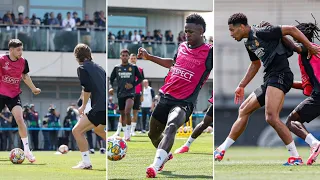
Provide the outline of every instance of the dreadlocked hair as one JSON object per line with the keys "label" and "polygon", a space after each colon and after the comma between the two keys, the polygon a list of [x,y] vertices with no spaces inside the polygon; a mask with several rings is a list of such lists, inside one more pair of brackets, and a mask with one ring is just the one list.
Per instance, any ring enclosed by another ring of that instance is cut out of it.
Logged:
{"label": "dreadlocked hair", "polygon": [[313,42],[314,38],[317,38],[320,42],[320,38],[319,34],[320,30],[318,26],[317,28],[317,23],[315,18],[311,12],[311,14],[312,16],[315,21],[315,23],[301,23],[296,20],[296,21],[298,24],[296,27],[307,37],[310,42]]}

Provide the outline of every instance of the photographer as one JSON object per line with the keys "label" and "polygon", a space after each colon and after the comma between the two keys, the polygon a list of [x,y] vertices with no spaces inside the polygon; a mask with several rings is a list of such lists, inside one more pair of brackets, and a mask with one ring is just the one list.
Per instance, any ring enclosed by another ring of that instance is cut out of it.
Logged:
{"label": "photographer", "polygon": [[[63,126],[66,128],[71,127],[69,128],[73,128],[78,121],[79,117],[79,114],[76,108],[75,109],[73,105],[67,108],[67,114],[64,120]],[[71,132],[72,131],[65,131],[64,142],[67,146],[69,143],[69,137],[71,140],[70,139],[71,144],[70,149],[75,150],[77,149],[76,142]]]}
{"label": "photographer", "polygon": [[[37,128],[39,127],[38,122],[38,116],[37,112],[34,111],[34,106],[32,103],[30,106],[26,104],[26,105],[23,106],[23,117],[25,121],[28,126],[28,128]],[[38,149],[38,134],[39,130],[29,130],[29,134],[31,135],[30,139],[32,143],[33,141],[33,149],[36,150]],[[33,109],[33,111],[31,111],[31,110],[31,105]]]}
{"label": "photographer", "polygon": [[[59,116],[54,107],[51,106],[48,110],[49,111],[45,117],[46,119],[47,117],[47,127],[50,128],[60,128],[60,121]],[[52,150],[56,150],[58,147],[58,130],[50,130],[49,132],[50,148],[48,149]]]}
{"label": "photographer", "polygon": [[[6,130],[2,132],[1,137],[1,150],[11,151],[9,150],[13,149],[13,135],[12,130],[8,131],[9,130]],[[5,107],[0,114],[0,123],[2,128],[10,128],[13,126],[11,125],[12,119],[12,115],[8,108],[6,107]]]}

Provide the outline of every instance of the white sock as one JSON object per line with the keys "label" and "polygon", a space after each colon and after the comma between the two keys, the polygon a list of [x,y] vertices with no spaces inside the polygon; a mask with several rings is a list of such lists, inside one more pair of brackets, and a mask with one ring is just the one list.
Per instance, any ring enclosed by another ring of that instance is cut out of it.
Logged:
{"label": "white sock", "polygon": [[315,144],[319,142],[311,133],[309,133],[306,138],[305,141],[305,142],[309,144],[310,148],[311,147]]}
{"label": "white sock", "polygon": [[191,144],[195,139],[190,136],[185,144],[185,146],[191,147],[190,146]]}
{"label": "white sock", "polygon": [[26,153],[30,152],[28,140],[28,137],[24,138],[21,138],[22,141],[24,146],[24,152],[28,152]]}
{"label": "white sock", "polygon": [[235,141],[232,139],[228,137],[227,137],[225,141],[224,140],[223,144],[222,144],[217,148],[222,151],[223,150],[227,150]]}
{"label": "white sock", "polygon": [[89,151],[84,151],[86,152],[81,152],[82,156],[82,158],[83,162],[87,164],[91,164],[89,155]]}
{"label": "white sock", "polygon": [[293,140],[290,144],[286,145],[286,147],[289,152],[290,156],[297,157],[299,157],[299,155],[296,148],[294,141]]}
{"label": "white sock", "polygon": [[153,164],[152,163],[153,167],[154,167],[158,170],[163,163],[166,158],[167,158],[168,154],[165,150],[161,149],[157,149]]}
{"label": "white sock", "polygon": [[136,122],[132,122],[131,125],[132,125],[131,132],[132,133],[136,132],[135,131],[136,125],[137,123]]}
{"label": "white sock", "polygon": [[130,137],[131,127],[131,125],[126,125],[126,130],[128,134],[127,135],[128,139]]}
{"label": "white sock", "polygon": [[119,122],[118,123],[116,134],[119,134],[119,136],[121,131],[122,125],[122,124],[123,123]]}
{"label": "white sock", "polygon": [[127,130],[126,126],[122,126],[122,129],[124,133],[124,136],[126,139],[127,135]]}

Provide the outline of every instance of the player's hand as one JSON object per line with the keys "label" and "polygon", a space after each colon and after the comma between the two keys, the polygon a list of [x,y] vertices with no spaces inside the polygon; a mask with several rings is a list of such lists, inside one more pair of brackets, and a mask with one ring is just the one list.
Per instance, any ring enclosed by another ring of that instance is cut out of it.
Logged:
{"label": "player's hand", "polygon": [[308,50],[308,58],[307,56],[308,60],[312,55],[316,55],[319,59],[320,58],[319,53],[320,55],[320,47],[313,45],[309,47]]}
{"label": "player's hand", "polygon": [[143,94],[140,98],[140,102],[143,102],[144,99]]}
{"label": "player's hand", "polygon": [[244,99],[244,89],[245,88],[241,87],[238,86],[235,91],[235,95],[234,102],[236,104],[241,104]]}
{"label": "player's hand", "polygon": [[42,89],[37,88],[33,90],[32,89],[32,93],[35,95],[36,95],[40,94],[41,90]]}
{"label": "player's hand", "polygon": [[145,60],[147,60],[150,54],[146,51],[147,50],[141,47],[138,49],[138,53],[137,58],[141,58]]}
{"label": "player's hand", "polygon": [[110,90],[109,88],[109,94],[112,96],[114,93],[114,91],[112,87]]}
{"label": "player's hand", "polygon": [[78,110],[80,115],[82,115],[85,109],[85,106],[82,105]]}
{"label": "player's hand", "polygon": [[130,89],[133,88],[133,85],[129,83],[126,83],[125,87],[126,89]]}

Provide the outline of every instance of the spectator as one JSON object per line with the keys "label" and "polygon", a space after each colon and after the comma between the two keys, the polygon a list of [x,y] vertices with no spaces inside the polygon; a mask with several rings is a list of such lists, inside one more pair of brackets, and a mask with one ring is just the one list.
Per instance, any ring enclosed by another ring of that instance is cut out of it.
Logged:
{"label": "spectator", "polygon": [[77,12],[73,12],[73,19],[75,20],[76,26],[80,26],[81,22],[81,20],[78,16]]}
{"label": "spectator", "polygon": [[60,13],[59,13],[57,15],[58,22],[59,20],[59,24],[61,27],[63,22],[62,18],[62,14]]}
{"label": "spectator", "polygon": [[100,15],[96,18],[96,23],[97,27],[101,27],[105,28],[106,26],[106,20],[105,16],[104,11],[100,11],[98,14]]}
{"label": "spectator", "polygon": [[36,21],[37,19],[41,21],[40,18],[37,18],[35,13],[33,13],[31,19],[30,18],[31,22],[31,25],[36,25]]}
{"label": "spectator", "polygon": [[51,11],[50,16],[48,20],[48,24],[47,25],[54,27],[59,27],[60,25],[59,20],[58,19],[54,17],[54,12],[52,12]]}
{"label": "spectator", "polygon": [[131,36],[131,40],[133,44],[138,44],[138,42],[141,42],[141,38],[139,34],[137,34],[137,30],[134,30],[134,34]]}
{"label": "spectator", "polygon": [[111,96],[109,96],[108,107],[108,115],[112,115],[110,116],[108,116],[108,121],[110,125],[109,127],[111,128],[108,130],[112,131],[116,130],[115,125],[116,118],[115,117],[117,106],[116,105],[113,101],[113,97]]}
{"label": "spectator", "polygon": [[24,24],[24,20],[23,13],[19,13],[18,15],[18,19],[16,23],[17,24]]}
{"label": "spectator", "polygon": [[155,30],[155,39],[156,43],[161,44],[162,44],[163,35],[161,34],[161,30]]}
{"label": "spectator", "polygon": [[30,25],[30,18],[28,16],[24,18],[23,24],[26,25]]}
{"label": "spectator", "polygon": [[81,30],[82,42],[89,45],[91,44],[91,38],[90,34],[92,27],[93,29],[94,22],[91,20],[90,19],[88,14],[85,14],[85,18],[82,22],[81,20],[80,27],[82,28],[80,28]]}
{"label": "spectator", "polygon": [[[122,33],[120,38],[118,39],[124,41],[128,41],[129,39],[128,35],[126,34],[125,30],[122,30]],[[131,36],[130,37],[131,39]]]}
{"label": "spectator", "polygon": [[173,41],[174,37],[171,31],[172,30],[168,30],[166,34],[166,38],[165,36],[166,40],[166,43],[170,44],[174,44]]}
{"label": "spectator", "polygon": [[177,41],[178,41],[178,45],[179,44],[186,41],[185,35],[183,31],[180,31]]}
{"label": "spectator", "polygon": [[3,23],[7,25],[13,25],[14,23],[15,18],[14,18],[13,14],[9,11],[7,11],[7,12],[3,17]]}
{"label": "spectator", "polygon": [[149,83],[147,79],[144,79],[143,82],[143,100],[141,104],[142,116],[142,131],[140,132],[144,133],[146,132],[147,118],[147,114],[150,118],[151,112],[151,108],[153,103],[152,103],[155,96],[154,90],[149,86]]}
{"label": "spectator", "polygon": [[69,12],[67,12],[67,18],[63,20],[62,26],[63,26],[65,31],[72,31],[72,30],[75,26],[75,21],[72,17],[71,19],[71,13]]}
{"label": "spectator", "polygon": [[213,37],[211,35],[209,38],[209,44],[213,44]]}
{"label": "spectator", "polygon": [[145,35],[144,37],[142,30],[139,30],[139,35],[141,39],[141,41],[144,41],[145,37],[144,39]]}
{"label": "spectator", "polygon": [[[57,117],[57,111],[56,113],[55,107],[51,107],[47,110],[49,111],[46,116],[48,119],[48,128],[60,128],[60,119],[58,115]],[[50,130],[49,132],[50,146],[49,150],[56,150],[58,147],[58,131],[56,130]]]}

